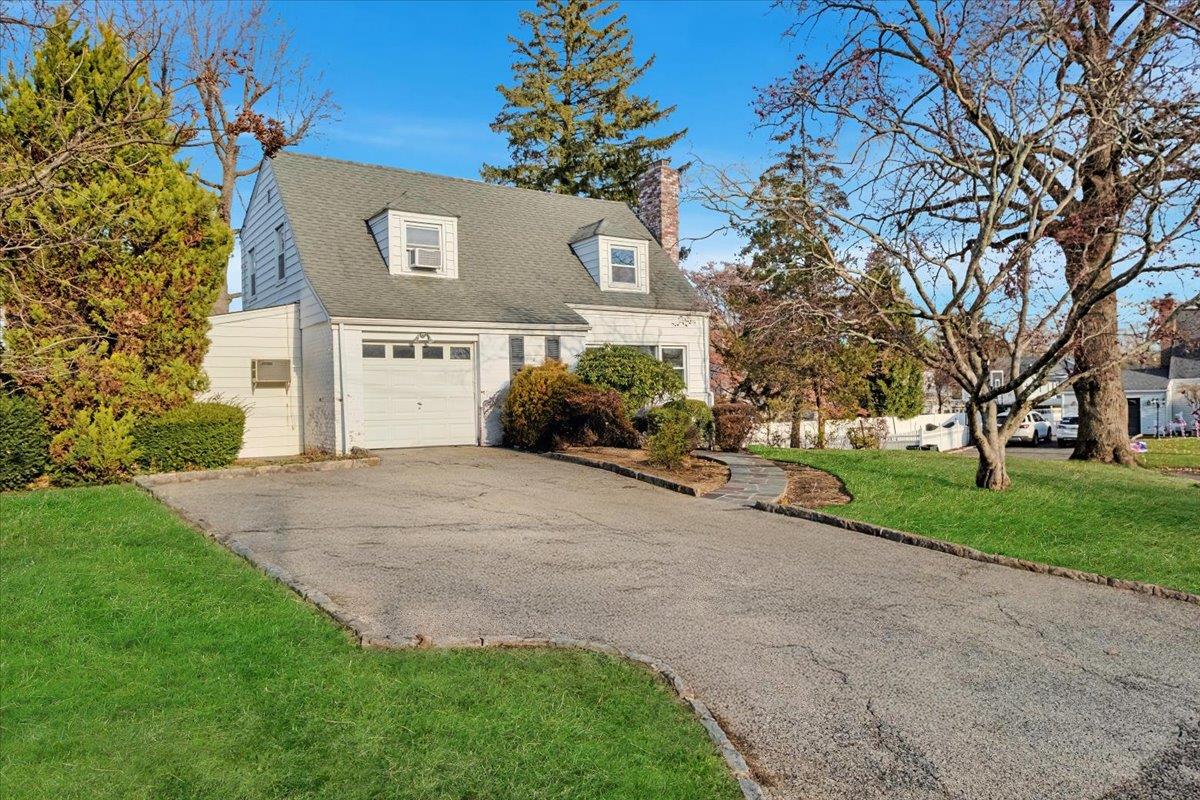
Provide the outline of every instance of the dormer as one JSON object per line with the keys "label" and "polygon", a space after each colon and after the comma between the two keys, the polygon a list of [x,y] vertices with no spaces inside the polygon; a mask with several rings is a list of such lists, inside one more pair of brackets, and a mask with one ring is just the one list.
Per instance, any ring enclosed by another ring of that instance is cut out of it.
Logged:
{"label": "dormer", "polygon": [[413,212],[387,207],[368,220],[368,227],[391,274],[447,278],[457,278],[457,218]]}
{"label": "dormer", "polygon": [[579,229],[570,244],[573,250],[602,291],[644,293],[649,293],[649,242],[645,240],[613,236],[609,234],[609,225],[605,219]]}

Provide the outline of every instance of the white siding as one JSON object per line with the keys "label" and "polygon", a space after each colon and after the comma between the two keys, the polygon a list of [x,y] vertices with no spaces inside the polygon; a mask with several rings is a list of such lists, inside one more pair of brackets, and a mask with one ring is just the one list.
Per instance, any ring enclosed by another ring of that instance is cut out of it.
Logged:
{"label": "white siding", "polygon": [[709,394],[707,315],[688,312],[657,312],[600,310],[576,307],[577,313],[586,318],[591,325],[586,344],[654,345],[659,346],[682,346],[686,348],[685,367],[688,396],[711,402]]}
{"label": "white siding", "polygon": [[328,323],[321,323],[301,329],[303,363],[302,376],[304,441],[307,448],[334,452],[337,446],[337,409],[335,401],[334,358],[332,328]]}
{"label": "white siding", "polygon": [[[327,318],[303,272],[292,234],[268,161],[259,172],[240,233],[240,246],[243,260],[242,293],[243,308],[249,310],[300,302],[301,327],[306,327]],[[281,225],[285,264],[284,279],[280,280],[277,273],[277,252],[275,232]],[[256,274],[256,291],[251,294],[250,263],[249,254],[253,250],[253,268]]]}
{"label": "white siding", "polygon": [[[273,308],[233,313],[211,317],[210,344],[203,366],[211,384],[203,397],[234,403],[246,409],[246,425],[241,457],[283,456],[297,454],[303,450],[302,409],[302,355],[297,309],[294,304]],[[251,380],[251,362],[255,359],[289,359],[292,370],[291,386],[287,388],[253,388]]]}

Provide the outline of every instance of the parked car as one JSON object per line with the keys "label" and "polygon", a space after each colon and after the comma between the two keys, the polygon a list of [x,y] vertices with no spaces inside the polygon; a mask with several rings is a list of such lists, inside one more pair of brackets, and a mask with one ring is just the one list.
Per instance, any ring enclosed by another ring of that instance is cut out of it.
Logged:
{"label": "parked car", "polygon": [[1059,422],[1055,430],[1055,437],[1060,446],[1073,445],[1077,439],[1078,433],[1079,416],[1064,416]]}
{"label": "parked car", "polygon": [[[1048,441],[1052,438],[1053,426],[1041,413],[1030,411],[1024,418],[1010,437],[1009,442],[1023,441],[1035,446],[1044,441]],[[1008,414],[1002,414],[997,419],[998,425],[1003,425],[1007,419]]]}

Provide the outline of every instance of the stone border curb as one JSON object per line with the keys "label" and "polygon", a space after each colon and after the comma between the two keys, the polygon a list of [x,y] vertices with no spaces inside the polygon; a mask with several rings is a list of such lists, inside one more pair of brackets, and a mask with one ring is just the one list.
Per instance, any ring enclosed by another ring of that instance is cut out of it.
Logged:
{"label": "stone border curb", "polygon": [[257,466],[246,466],[212,470],[179,471],[138,476],[133,479],[134,483],[144,488],[160,485],[272,474],[315,472],[351,469],[378,466],[381,459],[377,456],[289,464],[272,464]]}
{"label": "stone border curb", "polygon": [[669,479],[641,472],[625,466],[568,453],[554,452],[541,453],[545,457],[553,459],[602,469],[651,484],[666,489],[694,497],[699,496],[697,490],[693,487],[673,481]]}
{"label": "stone border curb", "polygon": [[357,616],[340,606],[322,591],[301,582],[285,570],[275,565],[261,563],[254,556],[252,549],[233,538],[219,535],[209,529],[202,520],[194,518],[172,505],[155,491],[154,485],[138,483],[141,488],[204,536],[246,561],[251,567],[296,593],[352,635],[356,644],[363,649],[397,650],[430,648],[449,649],[476,648],[546,648],[583,650],[617,657],[646,667],[664,682],[690,709],[715,745],[741,790],[744,800],[769,800],[765,790],[754,778],[748,763],[704,702],[700,700],[671,666],[660,660],[635,651],[625,650],[601,641],[554,637],[545,638],[498,635],[466,638],[444,638],[437,640],[423,634],[400,638],[374,635],[371,631],[376,625],[370,618]]}
{"label": "stone border curb", "polygon": [[806,508],[758,501],[752,506],[763,511],[814,521],[857,532],[964,558],[1026,571],[1108,586],[1119,589],[1200,605],[1200,595],[1155,584],[1123,579],[986,552],[959,544],[837,516]]}

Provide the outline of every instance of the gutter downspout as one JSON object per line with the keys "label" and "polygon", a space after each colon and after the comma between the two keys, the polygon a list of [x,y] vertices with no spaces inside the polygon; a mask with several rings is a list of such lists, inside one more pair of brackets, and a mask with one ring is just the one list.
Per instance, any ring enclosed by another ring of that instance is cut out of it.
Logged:
{"label": "gutter downspout", "polygon": [[340,454],[344,455],[348,453],[347,428],[344,383],[344,323],[338,322],[338,396],[340,407],[341,443]]}

